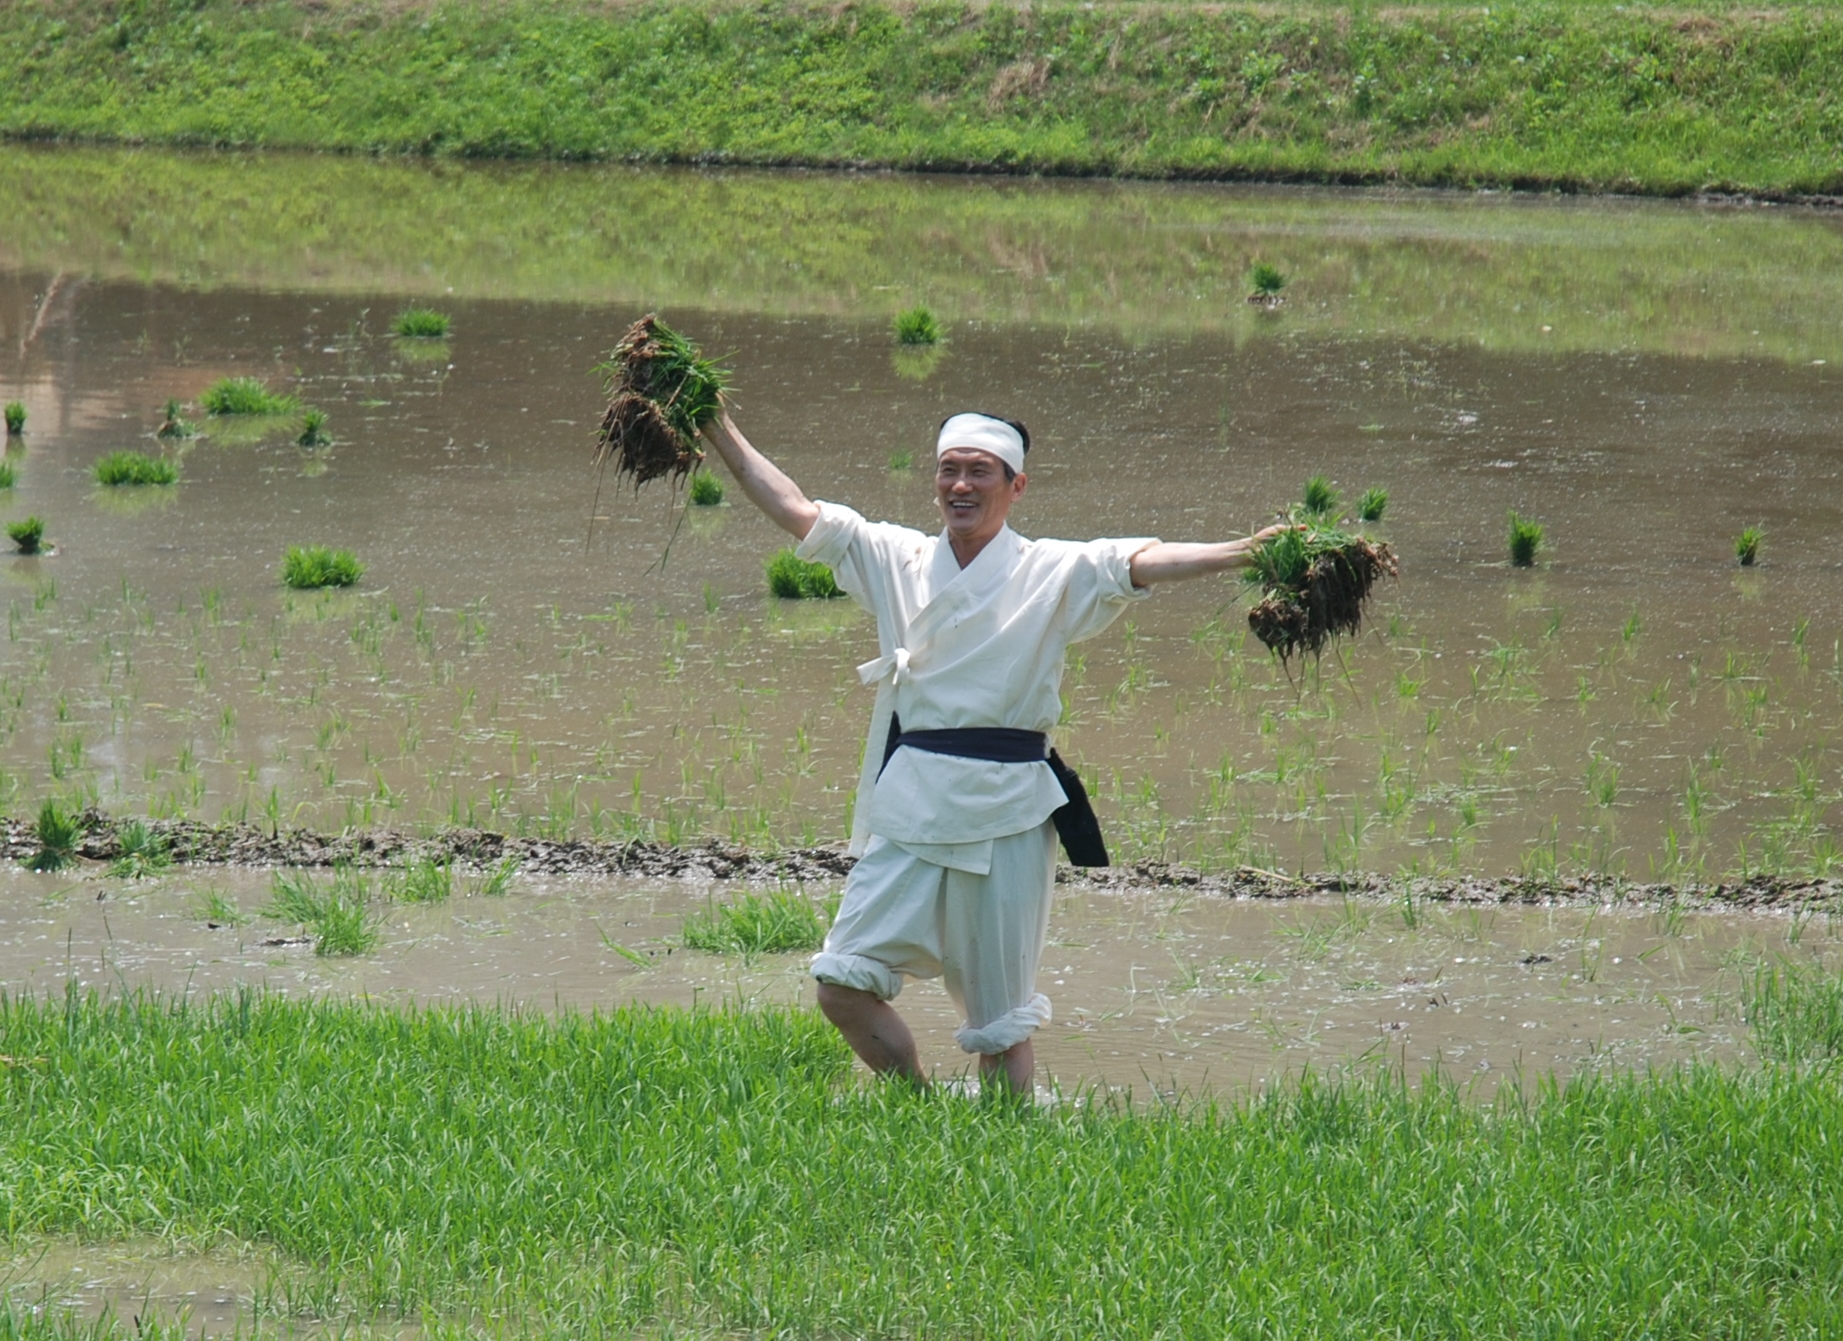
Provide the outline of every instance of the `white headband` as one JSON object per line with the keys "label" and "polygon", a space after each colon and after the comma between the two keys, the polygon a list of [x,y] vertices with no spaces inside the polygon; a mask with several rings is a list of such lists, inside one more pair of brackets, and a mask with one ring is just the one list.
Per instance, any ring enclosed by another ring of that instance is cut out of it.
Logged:
{"label": "white headband", "polygon": [[1015,472],[1022,473],[1024,469],[1025,451],[1023,438],[1013,426],[1001,420],[978,413],[961,413],[948,418],[941,428],[937,442],[937,460],[949,449],[964,448],[987,452],[1001,460]]}

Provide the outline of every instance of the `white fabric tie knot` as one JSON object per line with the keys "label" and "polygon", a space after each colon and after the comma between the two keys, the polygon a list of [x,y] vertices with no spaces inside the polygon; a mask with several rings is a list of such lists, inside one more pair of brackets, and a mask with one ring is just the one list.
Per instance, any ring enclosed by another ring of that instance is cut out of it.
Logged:
{"label": "white fabric tie knot", "polygon": [[888,676],[892,685],[899,683],[911,664],[911,654],[907,648],[898,647],[893,653],[859,665],[857,669],[862,684],[866,686],[876,684]]}

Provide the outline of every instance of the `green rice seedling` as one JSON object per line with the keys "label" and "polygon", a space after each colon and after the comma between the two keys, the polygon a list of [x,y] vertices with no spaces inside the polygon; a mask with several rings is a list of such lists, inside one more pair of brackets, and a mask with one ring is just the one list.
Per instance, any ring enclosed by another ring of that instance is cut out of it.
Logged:
{"label": "green rice seedling", "polygon": [[5,403],[4,416],[7,436],[16,437],[22,435],[27,418],[27,410],[23,403],[15,400]]}
{"label": "green rice seedling", "polygon": [[371,889],[363,877],[349,867],[336,867],[330,884],[324,887],[306,870],[285,869],[273,875],[271,901],[263,910],[263,916],[303,926],[314,939],[316,954],[325,957],[342,957],[359,955],[374,947],[379,937],[379,920],[371,910]]}
{"label": "green rice seedling", "polygon": [[326,430],[327,416],[324,411],[310,407],[303,412],[302,429],[296,440],[298,445],[304,447],[317,447],[331,444],[332,438]]}
{"label": "green rice seedling", "polygon": [[35,515],[7,525],[6,532],[8,536],[14,543],[18,552],[27,555],[38,554],[43,543],[44,523]]}
{"label": "green rice seedling", "polygon": [[449,861],[419,860],[386,876],[384,886],[386,894],[392,901],[400,903],[425,903],[444,902],[452,896],[454,885],[452,865]]}
{"label": "green rice seedling", "polygon": [[1741,566],[1751,566],[1755,564],[1764,535],[1763,527],[1750,526],[1743,529],[1734,539],[1734,550]]}
{"label": "green rice seedling", "polygon": [[1282,292],[1288,281],[1287,276],[1275,266],[1267,263],[1257,263],[1250,272],[1252,289],[1247,298],[1247,303],[1271,310],[1284,303]]}
{"label": "green rice seedling", "polygon": [[332,586],[343,587],[356,583],[365,570],[350,551],[338,550],[323,546],[291,547],[286,551],[282,574],[284,583],[293,589],[308,590]]}
{"label": "green rice seedling", "polygon": [[1786,959],[1770,964],[1762,964],[1743,976],[1742,1003],[1745,1017],[1753,1032],[1755,1044],[1766,1060],[1786,1064],[1843,1060],[1843,974]]}
{"label": "green rice seedling", "polygon": [[512,881],[520,868],[522,860],[515,855],[505,858],[481,875],[476,886],[471,892],[484,897],[504,897],[509,893]]}
{"label": "green rice seedling", "polygon": [[246,376],[222,378],[207,388],[200,398],[200,402],[210,416],[226,416],[274,417],[297,413],[301,408],[299,398],[271,393],[260,379]]}
{"label": "green rice seedling", "polygon": [[898,343],[905,346],[931,346],[940,342],[942,333],[936,318],[927,307],[919,305],[899,313],[894,321],[894,331]]}
{"label": "green rice seedling", "polygon": [[196,894],[193,903],[194,914],[210,927],[241,926],[251,919],[221,888],[209,887]]}
{"label": "green rice seedling", "polygon": [[81,833],[78,818],[70,814],[55,800],[47,798],[42,804],[36,821],[34,833],[39,849],[26,863],[34,871],[49,872],[63,869],[77,861],[76,848]]}
{"label": "green rice seedling", "polygon": [[199,436],[196,426],[182,416],[182,402],[175,398],[170,398],[163,408],[163,419],[156,431],[157,438],[184,440]]}
{"label": "green rice seedling", "polygon": [[1366,490],[1360,497],[1357,508],[1359,520],[1370,523],[1379,522],[1383,517],[1389,497],[1387,489],[1379,487],[1373,487]]}
{"label": "green rice seedling", "polygon": [[689,493],[690,502],[694,505],[706,507],[719,505],[723,502],[725,492],[721,481],[707,470],[698,470],[693,473],[690,480]]}
{"label": "green rice seedling", "polygon": [[179,472],[176,463],[166,458],[130,450],[122,450],[106,454],[94,466],[94,476],[98,483],[105,486],[127,486],[170,485],[176,483]]}
{"label": "green rice seedling", "polygon": [[0,490],[10,490],[16,486],[16,474],[15,467],[9,462],[0,461]]}
{"label": "green rice seedling", "polygon": [[437,340],[446,338],[450,334],[451,320],[448,315],[432,309],[422,308],[408,308],[398,314],[393,323],[393,330],[397,336],[407,339]]}
{"label": "green rice seedling", "polygon": [[772,595],[786,599],[828,599],[842,597],[845,593],[837,586],[833,573],[825,564],[801,560],[792,548],[782,548],[766,561],[768,586]]}
{"label": "green rice seedling", "polygon": [[599,428],[595,462],[599,467],[612,460],[618,475],[629,475],[636,489],[652,479],[670,474],[675,481],[690,473],[703,454],[696,444],[701,430],[719,415],[729,374],[718,362],[705,358],[695,344],[649,313],[629,329],[598,371],[603,374],[610,399]]}
{"label": "green rice seedling", "polygon": [[169,848],[165,839],[139,820],[133,820],[122,826],[116,833],[117,853],[107,870],[111,877],[135,879],[143,878],[165,870],[173,864]]}
{"label": "green rice seedling", "polygon": [[1325,475],[1315,475],[1307,481],[1303,491],[1301,511],[1309,517],[1331,521],[1338,510],[1340,499]]}
{"label": "green rice seedling", "polygon": [[1508,515],[1508,548],[1511,565],[1517,567],[1528,567],[1533,566],[1544,536],[1544,529],[1541,523],[1521,516],[1513,510]]}
{"label": "green rice seedling", "polygon": [[888,468],[893,472],[905,472],[911,469],[913,462],[913,452],[908,449],[898,449],[890,454],[888,461]]}
{"label": "green rice seedling", "polygon": [[829,920],[820,907],[801,894],[778,889],[764,894],[749,893],[736,903],[714,904],[685,918],[682,937],[686,947],[715,953],[785,953],[817,950],[823,942]]}

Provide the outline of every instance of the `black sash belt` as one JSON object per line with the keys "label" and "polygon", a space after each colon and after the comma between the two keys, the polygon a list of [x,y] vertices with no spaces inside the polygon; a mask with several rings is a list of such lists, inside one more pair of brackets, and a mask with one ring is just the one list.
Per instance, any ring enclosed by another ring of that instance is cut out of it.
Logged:
{"label": "black sash belt", "polygon": [[1002,763],[1047,762],[1066,796],[1066,803],[1050,815],[1071,864],[1078,867],[1102,867],[1110,865],[1099,824],[1080,778],[1047,743],[1046,733],[1013,728],[981,727],[904,731],[893,713],[883,759],[885,768],[898,748],[907,747],[928,752]]}

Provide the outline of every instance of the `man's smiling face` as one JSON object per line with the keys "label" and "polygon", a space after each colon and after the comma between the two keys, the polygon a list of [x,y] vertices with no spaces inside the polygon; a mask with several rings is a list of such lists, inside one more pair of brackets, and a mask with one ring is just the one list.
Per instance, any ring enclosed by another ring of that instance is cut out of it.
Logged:
{"label": "man's smiling face", "polygon": [[1012,503],[1023,494],[1027,478],[1021,473],[1007,480],[1005,464],[990,452],[968,448],[950,448],[940,455],[935,479],[937,499],[948,534],[958,551],[969,545],[976,549],[995,536],[1004,525]]}

